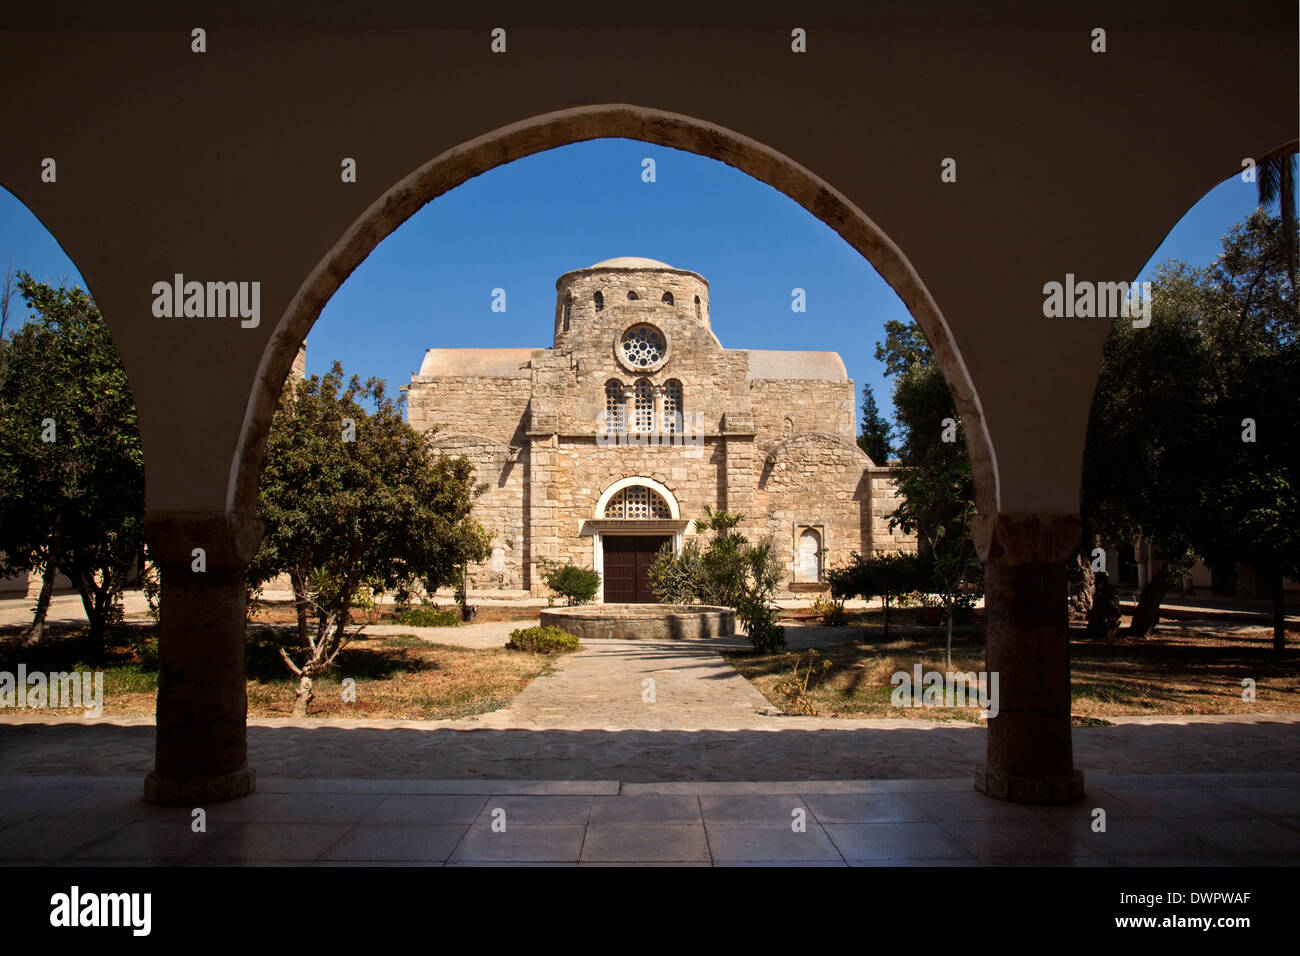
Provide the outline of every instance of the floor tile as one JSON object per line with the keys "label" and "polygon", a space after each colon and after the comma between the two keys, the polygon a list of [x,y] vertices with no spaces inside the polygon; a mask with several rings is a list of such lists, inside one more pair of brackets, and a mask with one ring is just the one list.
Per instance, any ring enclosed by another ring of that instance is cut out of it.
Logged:
{"label": "floor tile", "polygon": [[822,824],[841,823],[927,822],[927,815],[904,794],[804,794],[804,800],[817,820]]}
{"label": "floor tile", "polygon": [[852,862],[897,859],[923,860],[930,859],[959,859],[969,855],[943,828],[932,822],[883,822],[863,824],[827,824],[825,828],[828,835],[845,859]]}
{"label": "floor tile", "polygon": [[453,853],[451,862],[479,861],[517,863],[528,862],[577,862],[581,855],[586,826],[580,825],[509,825],[505,832],[493,832],[488,824],[476,823],[471,827]]}
{"label": "floor tile", "polygon": [[387,823],[402,824],[467,824],[474,821],[488,798],[483,795],[389,795],[362,820],[366,825]]}
{"label": "floor tile", "polygon": [[706,829],[710,851],[715,863],[734,861],[779,861],[794,862],[828,860],[839,862],[842,858],[822,828],[810,823],[805,832],[795,832],[787,825],[720,824],[708,823]]}
{"label": "floor tile", "polygon": [[670,824],[703,823],[702,812],[697,797],[684,795],[664,795],[646,794],[626,796],[596,796],[592,805],[590,817],[591,824]]}
{"label": "floor tile", "polygon": [[805,819],[812,823],[812,816],[805,801],[795,794],[737,794],[723,796],[713,795],[700,797],[699,802],[705,822],[709,824],[747,824],[790,827],[795,819],[794,810],[803,809]]}
{"label": "floor tile", "polygon": [[314,824],[357,823],[366,817],[381,803],[386,799],[383,794],[287,794],[252,819],[255,823]]}
{"label": "floor tile", "polygon": [[1074,838],[1067,827],[1046,821],[1030,820],[957,820],[944,822],[940,825],[964,850],[981,859],[1031,857],[1048,857],[1061,860],[1097,854]]}
{"label": "floor tile", "polygon": [[1040,818],[1034,807],[996,799],[977,792],[963,793],[909,793],[909,799],[933,820],[944,822],[951,820],[1033,820]]}
{"label": "floor tile", "polygon": [[376,824],[368,822],[352,828],[325,852],[321,859],[327,861],[359,860],[409,862],[444,862],[462,839],[468,828],[466,824]]}
{"label": "floor tile", "polygon": [[196,863],[224,863],[229,864],[283,862],[307,863],[320,858],[326,850],[346,834],[350,828],[347,824],[252,823],[231,824],[232,831],[208,848],[198,852],[189,862]]}
{"label": "floor tile", "polygon": [[515,826],[556,825],[585,825],[590,818],[593,796],[566,796],[492,795],[485,800],[475,820],[475,825],[488,824],[502,817],[495,811],[504,810],[504,821],[508,829]]}
{"label": "floor tile", "polygon": [[580,862],[688,861],[693,862],[708,862],[711,858],[703,824],[648,824],[642,825],[593,823],[587,829]]}

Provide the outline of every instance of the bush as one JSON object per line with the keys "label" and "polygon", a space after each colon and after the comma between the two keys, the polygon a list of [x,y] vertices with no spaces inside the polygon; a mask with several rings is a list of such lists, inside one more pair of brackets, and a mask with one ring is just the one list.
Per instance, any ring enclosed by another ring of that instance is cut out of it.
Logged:
{"label": "bush", "polygon": [[682,604],[700,603],[733,608],[740,623],[749,635],[756,651],[784,648],[784,628],[775,624],[778,609],[771,602],[784,573],[771,538],[752,544],[734,529],[743,519],[742,515],[706,508],[705,517],[694,522],[699,535],[713,532],[707,548],[702,548],[697,540],[687,541],[676,556],[667,545],[660,551],[649,571],[650,588],[661,603]]}
{"label": "bush", "polygon": [[582,649],[578,638],[553,626],[535,626],[524,629],[518,629],[510,633],[510,639],[505,646],[509,649],[549,655],[572,652]]}
{"label": "bush", "polygon": [[834,627],[847,625],[847,615],[844,605],[843,599],[836,599],[819,596],[813,603],[811,607],[812,612],[820,616],[824,625]]}
{"label": "bush", "polygon": [[761,598],[753,597],[743,597],[737,602],[736,615],[748,635],[754,650],[758,653],[771,653],[782,649],[786,646],[784,626],[777,624],[778,607]]}
{"label": "bush", "polygon": [[571,564],[547,567],[542,574],[548,588],[565,599],[568,606],[588,604],[593,600],[601,584],[601,578],[597,571]]}
{"label": "bush", "polygon": [[135,643],[134,649],[141,671],[147,673],[158,672],[158,638],[154,636],[145,636]]}
{"label": "bush", "polygon": [[395,623],[408,626],[427,627],[453,627],[459,625],[461,617],[458,612],[443,610],[432,607],[409,608],[395,615]]}

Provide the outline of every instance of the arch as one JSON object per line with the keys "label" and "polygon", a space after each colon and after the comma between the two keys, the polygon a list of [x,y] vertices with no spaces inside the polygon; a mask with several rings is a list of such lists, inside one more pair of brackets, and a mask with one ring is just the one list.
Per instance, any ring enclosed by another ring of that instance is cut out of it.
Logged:
{"label": "arch", "polygon": [[810,527],[803,527],[797,538],[794,574],[794,583],[807,583],[820,582],[822,578],[822,537],[817,529]]}
{"label": "arch", "polygon": [[670,291],[665,291],[661,298],[662,303],[672,306],[675,302],[673,295]]}
{"label": "arch", "polygon": [[625,138],[683,150],[721,161],[782,192],[833,229],[871,264],[902,300],[928,340],[962,417],[972,464],[978,509],[983,513],[996,514],[999,501],[997,462],[977,393],[961,352],[935,300],[903,252],[868,216],[828,182],[780,152],[733,130],[683,114],[626,104],[586,105],[539,115],[491,131],[440,154],[386,190],[352,224],[300,285],[267,341],[247,404],[228,480],[227,507],[231,512],[254,513],[261,459],[281,385],[299,348],[328,300],[378,243],[430,201],[489,169],[551,148],[599,138]]}
{"label": "arch", "polygon": [[593,295],[593,301],[596,312],[602,311],[604,307],[604,299],[603,292],[598,290]]}
{"label": "arch", "polygon": [[644,476],[631,476],[619,480],[608,486],[598,500],[592,516],[598,519],[603,519],[608,505],[615,495],[627,488],[637,486],[644,486],[659,495],[667,505],[672,519],[680,519],[681,514],[677,499],[667,487],[654,479]]}
{"label": "arch", "polygon": [[627,293],[627,299],[630,301],[635,301],[639,300],[639,295],[635,291],[629,290]]}

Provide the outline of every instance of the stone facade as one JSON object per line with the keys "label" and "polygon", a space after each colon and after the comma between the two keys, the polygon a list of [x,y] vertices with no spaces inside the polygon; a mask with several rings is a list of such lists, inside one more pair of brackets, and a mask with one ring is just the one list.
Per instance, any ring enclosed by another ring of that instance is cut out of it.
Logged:
{"label": "stone facade", "polygon": [[430,349],[407,388],[409,422],[420,430],[434,430],[439,448],[472,459],[488,489],[475,505],[477,518],[497,533],[493,557],[471,571],[476,591],[544,596],[543,562],[571,562],[604,571],[606,543],[614,535],[663,536],[679,547],[707,506],[743,513],[742,530],[751,537],[772,536],[787,561],[787,588],[818,591],[825,569],[846,561],[851,554],[915,548],[915,541],[889,533],[887,515],[897,505],[891,469],[873,462],[855,445],[855,387],[837,353],[725,349],[710,329],[708,284],[700,275],[648,259],[614,259],[560,276],[551,348]]}

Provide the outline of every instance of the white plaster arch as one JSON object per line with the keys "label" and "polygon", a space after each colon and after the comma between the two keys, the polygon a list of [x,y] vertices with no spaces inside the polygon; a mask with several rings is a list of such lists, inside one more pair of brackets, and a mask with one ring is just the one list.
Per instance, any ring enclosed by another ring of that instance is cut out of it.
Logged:
{"label": "white plaster arch", "polygon": [[643,476],[631,476],[619,480],[607,487],[598,500],[593,516],[597,519],[603,519],[606,506],[615,494],[627,487],[638,486],[646,486],[660,495],[668,505],[673,521],[681,518],[680,508],[676,499],[672,492],[661,483],[651,478]]}

